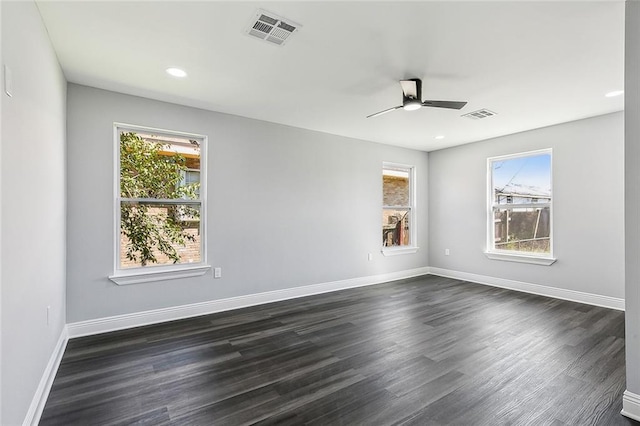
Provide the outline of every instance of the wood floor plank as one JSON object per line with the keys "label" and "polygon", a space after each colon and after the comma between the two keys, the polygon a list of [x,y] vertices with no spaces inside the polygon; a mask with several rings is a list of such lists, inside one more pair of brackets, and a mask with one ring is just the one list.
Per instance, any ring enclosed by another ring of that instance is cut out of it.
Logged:
{"label": "wood floor plank", "polygon": [[425,276],[373,286],[358,288],[71,340],[68,344],[41,419],[41,425],[326,425],[418,425],[425,426],[460,425],[640,425],[619,415],[625,383],[624,312],[433,276]]}

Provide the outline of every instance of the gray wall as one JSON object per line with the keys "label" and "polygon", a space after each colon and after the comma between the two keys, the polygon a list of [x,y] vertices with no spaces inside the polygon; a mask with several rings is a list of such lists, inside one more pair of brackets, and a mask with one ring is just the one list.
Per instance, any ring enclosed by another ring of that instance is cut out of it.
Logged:
{"label": "gray wall", "polygon": [[[0,423],[2,420],[2,370],[1,366],[3,365],[2,360],[2,225],[2,210],[0,207]],[[2,102],[0,99],[0,166],[2,163],[2,147],[3,143],[2,126]],[[4,61],[4,57],[2,54],[2,32],[0,28],[0,59],[1,57],[0,66],[1,68]],[[0,171],[0,200],[2,200],[2,174]],[[2,5],[0,2],[0,25],[2,22]],[[0,75],[4,76],[4,70],[3,67],[0,71]]]}
{"label": "gray wall", "polygon": [[[427,266],[427,153],[388,146],[289,127],[70,84],[68,91],[68,285],[67,290],[68,322],[72,322],[326,282],[398,271]],[[118,286],[108,280],[114,261],[113,234],[114,230],[113,195],[114,174],[113,155],[113,121],[208,135],[208,215],[209,264],[222,268],[223,278],[214,280],[210,272],[201,277],[122,286]],[[417,169],[419,251],[415,254],[387,257],[381,256],[381,169],[383,161],[413,164]],[[367,253],[373,253],[373,261],[367,261]]]}
{"label": "gray wall", "polygon": [[[65,324],[65,161],[66,83],[35,4],[31,2],[2,2],[2,62],[13,70],[13,97],[9,98],[2,93],[1,225],[2,243],[1,261],[2,345],[2,425],[22,424],[47,364]],[[51,307],[50,325],[46,320],[47,305]]]}
{"label": "gray wall", "polygon": [[625,263],[626,295],[625,305],[626,337],[626,364],[627,390],[640,396],[640,224],[638,219],[640,208],[640,119],[640,51],[640,1],[628,1],[626,5],[625,42],[625,168],[625,226],[626,236],[625,251],[626,259]]}
{"label": "gray wall", "polygon": [[[429,266],[619,298],[624,298],[624,137],[623,113],[614,113],[443,150],[431,152],[429,164],[429,219],[430,227]],[[545,266],[490,260],[483,253],[486,247],[487,187],[487,158],[544,148],[553,148],[553,208],[554,256],[559,260],[551,266]],[[444,256],[445,247],[450,249],[450,256]]]}
{"label": "gray wall", "polygon": [[[0,423],[2,420],[2,346],[2,209],[0,206]],[[0,100],[0,165],[2,165],[2,145],[4,145],[2,134],[2,100]],[[2,65],[4,62],[4,56],[2,56],[2,32],[0,27],[0,57],[3,59],[0,62],[0,76],[4,76],[4,68]],[[3,200],[2,195],[2,174],[0,171],[0,201]],[[2,3],[0,3],[0,26],[2,23]],[[1,93],[0,96],[4,96]]]}

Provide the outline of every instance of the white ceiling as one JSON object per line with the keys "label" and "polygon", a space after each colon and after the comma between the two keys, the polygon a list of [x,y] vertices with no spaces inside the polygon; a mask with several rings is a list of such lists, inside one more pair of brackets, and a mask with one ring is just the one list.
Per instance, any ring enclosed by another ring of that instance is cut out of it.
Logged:
{"label": "white ceiling", "polygon": [[[70,82],[329,133],[428,151],[624,109],[622,96],[608,99],[603,94],[623,88],[624,1],[552,2],[397,2],[113,2],[74,2],[38,1],[38,6],[65,74]],[[245,34],[245,29],[259,7],[303,25],[285,46],[276,46]],[[402,103],[399,79],[422,78],[424,99],[469,101],[462,111],[428,108],[410,112],[400,110],[366,120],[367,115]],[[461,114],[483,108],[494,111],[498,115],[480,120],[465,119]],[[167,75],[164,70],[172,65],[187,70],[188,78],[180,80]],[[433,138],[438,135],[446,135],[441,141]]]}

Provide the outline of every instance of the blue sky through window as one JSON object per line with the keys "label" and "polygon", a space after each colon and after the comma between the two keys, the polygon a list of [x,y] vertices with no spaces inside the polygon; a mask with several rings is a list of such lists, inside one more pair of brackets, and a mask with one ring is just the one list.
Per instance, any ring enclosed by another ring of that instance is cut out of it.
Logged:
{"label": "blue sky through window", "polygon": [[548,153],[502,160],[493,160],[492,165],[493,187],[501,189],[508,185],[535,187],[543,190],[550,191],[551,187],[551,154]]}

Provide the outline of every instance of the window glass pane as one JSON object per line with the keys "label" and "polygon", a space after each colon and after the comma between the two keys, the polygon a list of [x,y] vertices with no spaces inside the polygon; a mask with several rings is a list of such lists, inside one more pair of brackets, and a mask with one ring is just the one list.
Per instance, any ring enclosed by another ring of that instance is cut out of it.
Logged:
{"label": "window glass pane", "polygon": [[550,211],[549,207],[537,208],[519,208],[494,208],[494,235],[495,249],[500,250],[504,250],[537,253],[550,253]]}
{"label": "window glass pane", "polygon": [[387,247],[398,246],[408,246],[411,244],[410,237],[410,209],[383,209],[382,222],[382,234],[383,246]]}
{"label": "window glass pane", "polygon": [[193,186],[193,193],[189,193],[183,198],[192,199],[198,199],[200,196],[200,170],[187,170],[184,172],[183,179],[181,185],[189,187],[189,186]]}
{"label": "window glass pane", "polygon": [[199,203],[191,204],[157,204],[122,201],[121,205],[120,262],[120,269],[153,265],[168,265],[173,264],[196,263],[201,262],[200,207]]}
{"label": "window glass pane", "polygon": [[545,153],[537,155],[526,156],[501,160],[494,160],[491,164],[494,200],[494,204],[504,204],[547,203],[551,202],[551,153]]}
{"label": "window glass pane", "polygon": [[198,171],[191,170],[187,170],[185,174],[185,184],[189,184],[198,183],[199,185],[200,179],[200,172]]}
{"label": "window glass pane", "polygon": [[383,169],[383,206],[410,206],[410,187],[409,170],[401,170]]}
{"label": "window glass pane", "polygon": [[[122,198],[189,199],[197,199],[199,195],[200,145],[198,141],[177,137],[162,136],[124,131],[120,133],[120,189]],[[189,182],[185,179],[189,170]]]}

